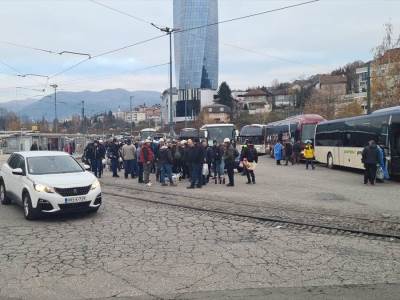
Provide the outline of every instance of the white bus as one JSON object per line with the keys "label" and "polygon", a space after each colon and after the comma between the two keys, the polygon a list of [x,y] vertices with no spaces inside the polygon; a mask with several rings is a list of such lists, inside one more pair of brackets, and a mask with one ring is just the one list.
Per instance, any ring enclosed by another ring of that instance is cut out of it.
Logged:
{"label": "white bus", "polygon": [[367,145],[369,140],[374,140],[378,145],[384,149],[386,162],[390,176],[396,176],[400,175],[400,106],[388,109],[378,110],[369,115],[354,117],[322,122],[317,125],[315,135],[315,157],[318,162],[324,163],[330,168],[336,166],[340,166],[361,169],[365,169],[361,161],[363,148]]}
{"label": "white bus", "polygon": [[241,128],[239,136],[239,144],[243,146],[246,142],[246,140],[253,144],[255,149],[257,150],[258,154],[265,154],[267,153],[266,149],[267,144],[266,125],[258,124],[253,124],[249,125],[246,125]]}
{"label": "white bus", "polygon": [[223,143],[224,138],[228,138],[235,141],[237,134],[237,132],[234,124],[224,124],[220,123],[222,124],[209,124],[203,125],[200,129],[200,135],[208,140],[209,145],[212,145],[214,140],[215,140],[219,143]]}
{"label": "white bus", "polygon": [[148,138],[153,139],[155,136],[157,132],[156,133],[156,129],[152,128],[147,128],[140,130],[140,139],[143,141],[147,139]]}

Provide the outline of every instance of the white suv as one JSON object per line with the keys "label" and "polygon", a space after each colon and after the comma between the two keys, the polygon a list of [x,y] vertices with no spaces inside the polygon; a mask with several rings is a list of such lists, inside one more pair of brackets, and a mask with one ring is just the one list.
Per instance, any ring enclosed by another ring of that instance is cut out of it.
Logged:
{"label": "white suv", "polygon": [[29,220],[35,219],[41,215],[65,211],[97,211],[102,203],[100,183],[94,175],[84,169],[73,157],[68,154],[63,152],[43,151],[30,151],[28,152],[19,152],[13,153],[5,164],[1,167],[0,174],[0,200],[2,204],[8,204],[14,201],[23,206],[25,218]]}

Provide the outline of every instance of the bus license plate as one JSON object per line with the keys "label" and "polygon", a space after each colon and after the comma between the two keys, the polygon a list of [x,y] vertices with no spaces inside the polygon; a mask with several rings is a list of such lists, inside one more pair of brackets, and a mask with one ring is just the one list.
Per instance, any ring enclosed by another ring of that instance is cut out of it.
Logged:
{"label": "bus license plate", "polygon": [[78,196],[74,197],[71,197],[65,198],[65,204],[73,203],[77,203],[86,201],[86,196]]}

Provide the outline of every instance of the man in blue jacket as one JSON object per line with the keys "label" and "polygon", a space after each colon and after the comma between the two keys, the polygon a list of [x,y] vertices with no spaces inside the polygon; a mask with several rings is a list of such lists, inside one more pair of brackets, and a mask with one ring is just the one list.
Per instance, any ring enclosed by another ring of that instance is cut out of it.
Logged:
{"label": "man in blue jacket", "polygon": [[275,144],[274,149],[274,155],[276,162],[277,165],[281,165],[282,156],[283,152],[283,146],[280,140]]}

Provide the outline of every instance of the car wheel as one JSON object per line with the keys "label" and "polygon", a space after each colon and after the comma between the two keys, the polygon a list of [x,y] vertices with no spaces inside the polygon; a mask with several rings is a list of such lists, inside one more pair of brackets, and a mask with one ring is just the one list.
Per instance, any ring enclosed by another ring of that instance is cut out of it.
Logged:
{"label": "car wheel", "polygon": [[6,190],[4,183],[5,182],[1,182],[0,185],[0,200],[1,204],[6,205],[11,203],[11,202],[10,198],[7,197]]}
{"label": "car wheel", "polygon": [[39,215],[37,209],[33,208],[32,206],[31,199],[29,193],[24,193],[23,197],[23,201],[24,215],[27,220],[32,220],[37,219]]}
{"label": "car wheel", "polygon": [[333,161],[333,157],[331,153],[330,152],[327,156],[327,162],[326,164],[327,168],[332,169],[333,169],[334,166]]}

